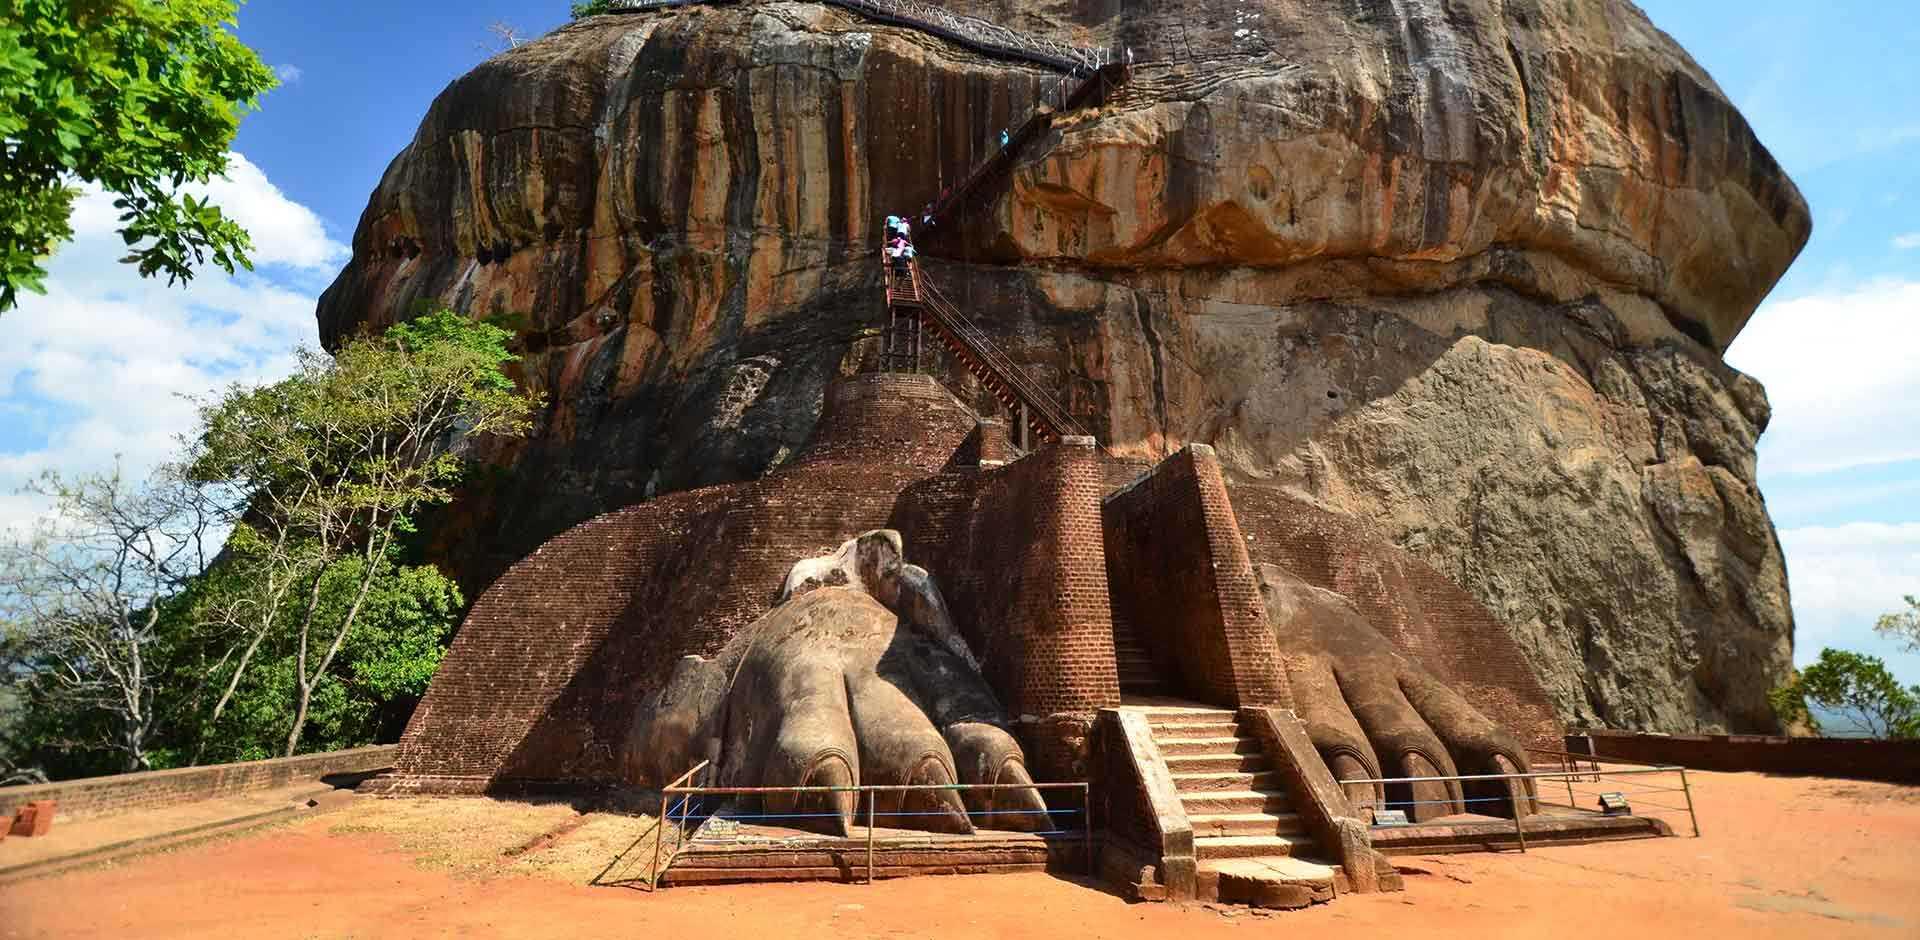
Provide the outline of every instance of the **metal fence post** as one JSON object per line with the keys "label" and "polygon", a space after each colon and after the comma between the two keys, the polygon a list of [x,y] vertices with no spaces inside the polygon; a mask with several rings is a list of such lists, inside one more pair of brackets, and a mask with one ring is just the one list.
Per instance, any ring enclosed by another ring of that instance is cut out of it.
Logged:
{"label": "metal fence post", "polygon": [[1686,774],[1686,768],[1680,767],[1680,774],[1690,819],[1694,832],[1694,837],[1698,838],[1700,833],[1689,783]]}
{"label": "metal fence post", "polygon": [[1578,809],[1572,786],[1572,771],[1576,764],[1570,760],[1565,763],[1569,771],[1567,776],[1563,777],[1563,781],[1566,786],[1568,798],[1568,804],[1570,809]]}
{"label": "metal fence post", "polygon": [[875,795],[877,791],[868,789],[867,850],[867,874],[866,883],[870,885],[874,882],[875,865],[874,842],[874,832],[877,822],[875,811],[876,800]]}
{"label": "metal fence post", "polygon": [[1095,872],[1094,854],[1092,838],[1092,823],[1090,789],[1088,784],[1082,783],[1083,797],[1083,839],[1085,850],[1087,870],[1087,876],[1092,877]]}
{"label": "metal fence post", "polygon": [[656,836],[650,878],[650,890],[657,890],[660,874],[660,863],[661,845],[667,820],[668,794],[662,792],[660,812],[656,822]]}
{"label": "metal fence post", "polygon": [[1523,824],[1524,816],[1517,805],[1514,807],[1515,829],[1520,851],[1523,853],[1527,853],[1527,847]]}

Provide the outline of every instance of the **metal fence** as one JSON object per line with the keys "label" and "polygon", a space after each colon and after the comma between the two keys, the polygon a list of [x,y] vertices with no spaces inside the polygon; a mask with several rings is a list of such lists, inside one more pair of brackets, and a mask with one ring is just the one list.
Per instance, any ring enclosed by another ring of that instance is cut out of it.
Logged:
{"label": "metal fence", "polygon": [[[1515,838],[1522,853],[1527,849],[1524,819],[1531,817],[1591,818],[1604,815],[1598,807],[1601,794],[1628,796],[1629,816],[1659,815],[1640,811],[1644,808],[1686,814],[1695,838],[1700,832],[1689,783],[1684,766],[1642,765],[1621,768],[1581,761],[1579,755],[1551,752],[1563,770],[1523,773],[1341,780],[1342,784],[1409,787],[1424,783],[1473,784],[1531,782],[1536,787],[1533,796],[1469,796],[1462,786],[1462,798],[1439,800],[1388,797],[1383,799],[1353,801],[1357,809],[1389,810],[1436,804],[1471,806],[1489,803],[1506,804],[1513,816]],[[1645,794],[1679,794],[1683,804],[1656,802]],[[1580,807],[1580,797],[1591,797],[1596,807],[1591,811]],[[1676,786],[1663,786],[1651,778],[1659,776],[1678,781]],[[1564,805],[1551,800],[1563,786],[1566,798]],[[1521,812],[1519,804],[1530,803],[1531,813]],[[1550,753],[1536,749],[1528,749],[1534,753]],[[1375,823],[1374,829],[1390,828]],[[1449,825],[1429,822],[1420,825]]]}
{"label": "metal fence", "polygon": [[[958,42],[990,55],[1015,58],[1071,73],[1090,73],[1123,57],[1125,52],[1101,48],[1090,48],[1020,32],[979,18],[962,15],[919,0],[817,0],[827,5],[843,8],[870,19],[902,25]],[[612,0],[612,12],[641,12],[700,4],[727,5],[740,0]]]}
{"label": "metal fence", "polygon": [[[663,874],[686,847],[704,841],[700,833],[718,819],[722,825],[765,822],[777,825],[798,820],[839,818],[839,812],[754,813],[710,805],[714,797],[852,793],[864,796],[867,823],[864,834],[867,860],[864,884],[875,881],[876,831],[879,819],[947,814],[938,812],[878,809],[878,794],[920,791],[944,791],[967,792],[1028,789],[1042,791],[1076,791],[1081,795],[1079,808],[1050,808],[1042,810],[970,810],[965,813],[970,820],[985,816],[1045,814],[1049,820],[1064,816],[1080,816],[1079,827],[1049,829],[1025,834],[1045,837],[1079,833],[1088,874],[1094,871],[1089,782],[997,784],[934,784],[765,787],[696,786],[689,782],[709,769],[705,760],[662,789],[660,815],[654,829],[655,841],[649,887],[656,889]],[[673,834],[670,848],[668,842],[669,830]]]}

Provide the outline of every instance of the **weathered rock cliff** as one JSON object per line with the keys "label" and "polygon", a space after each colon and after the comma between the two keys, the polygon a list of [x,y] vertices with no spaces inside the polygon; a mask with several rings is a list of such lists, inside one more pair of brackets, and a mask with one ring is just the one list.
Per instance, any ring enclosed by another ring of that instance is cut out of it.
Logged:
{"label": "weathered rock cliff", "polygon": [[[1159,457],[1192,440],[1213,443],[1241,486],[1274,486],[1363,519],[1470,590],[1510,627],[1567,720],[1663,730],[1771,728],[1763,694],[1788,668],[1792,630],[1782,557],[1754,479],[1754,444],[1769,415],[1762,389],[1720,361],[1721,352],[1806,240],[1810,219],[1800,195],[1705,73],[1629,4],[1610,0],[1194,0],[1177,4],[955,3],[949,6],[1078,43],[1128,45],[1143,64],[1115,101],[1062,119],[985,209],[933,242],[932,275],[1117,453]],[[319,306],[324,338],[402,318],[424,298],[476,312],[525,315],[526,380],[552,398],[537,435],[439,526],[442,547],[471,580],[482,581],[564,525],[656,493],[759,475],[807,438],[828,378],[871,364],[879,307],[875,246],[882,215],[918,207],[992,151],[1001,130],[1060,93],[1060,76],[816,4],[766,3],[591,18],[490,60],[446,90],[380,184],[354,237],[354,258]]]}

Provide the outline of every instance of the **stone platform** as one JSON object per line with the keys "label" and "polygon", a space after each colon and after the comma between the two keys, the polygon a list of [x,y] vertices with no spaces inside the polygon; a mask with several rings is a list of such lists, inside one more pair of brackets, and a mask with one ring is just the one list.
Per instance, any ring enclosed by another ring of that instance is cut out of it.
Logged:
{"label": "stone platform", "polygon": [[[661,875],[662,886],[776,881],[864,881],[868,872],[868,830],[856,825],[850,836],[841,837],[776,826],[741,824],[737,831],[721,837],[692,836]],[[881,827],[873,830],[873,876],[877,879],[936,874],[963,874],[1053,871],[1068,874],[1087,874],[1091,856],[1088,841],[1080,833],[1049,835],[983,830],[971,835],[950,835]],[[1097,832],[1091,850],[1099,848]]]}
{"label": "stone platform", "polygon": [[[1519,842],[1512,819],[1470,814],[1443,816],[1422,824],[1374,828],[1371,832],[1372,848],[1389,855],[1485,852],[1519,849]],[[1571,845],[1630,839],[1653,838],[1674,835],[1671,827],[1661,819],[1645,816],[1606,816],[1590,811],[1554,806],[1544,813],[1528,816],[1523,825],[1528,847],[1540,845]]]}

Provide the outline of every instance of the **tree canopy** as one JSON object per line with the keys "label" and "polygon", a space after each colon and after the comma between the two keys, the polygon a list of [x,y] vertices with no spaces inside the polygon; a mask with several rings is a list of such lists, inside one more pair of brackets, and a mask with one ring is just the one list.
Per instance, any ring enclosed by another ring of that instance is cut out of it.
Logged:
{"label": "tree canopy", "polygon": [[229,31],[238,10],[234,0],[0,0],[0,193],[0,313],[17,305],[19,290],[44,291],[45,259],[73,235],[69,217],[84,184],[112,193],[128,255],[143,276],[166,275],[170,283],[190,280],[197,266],[210,263],[230,272],[249,264],[249,235],[218,207],[181,189],[224,174],[239,120],[276,81],[271,70]]}
{"label": "tree canopy", "polygon": [[[57,509],[44,525],[21,538],[0,537],[0,778],[38,771],[61,776],[254,758],[362,744],[398,734],[438,663],[465,603],[458,588],[407,544],[416,510],[450,501],[471,464],[476,440],[522,436],[536,403],[508,378],[509,332],[444,310],[347,343],[333,356],[303,350],[293,374],[275,383],[234,387],[202,403],[200,427],[177,462],[141,485],[109,477],[47,482]],[[215,560],[208,536],[231,529]]]}
{"label": "tree canopy", "polygon": [[1817,731],[1821,729],[1814,707],[1844,717],[1875,738],[1920,738],[1920,686],[1902,687],[1880,659],[1870,655],[1825,648],[1815,663],[1799,671],[1791,683],[1769,694],[1774,708],[1784,721],[1804,723]]}

